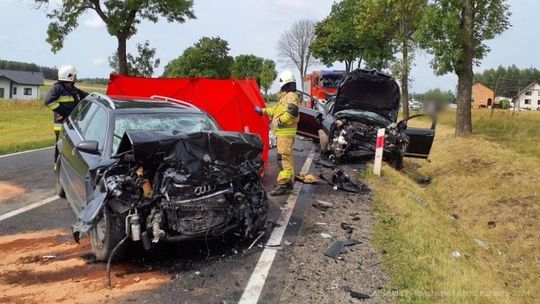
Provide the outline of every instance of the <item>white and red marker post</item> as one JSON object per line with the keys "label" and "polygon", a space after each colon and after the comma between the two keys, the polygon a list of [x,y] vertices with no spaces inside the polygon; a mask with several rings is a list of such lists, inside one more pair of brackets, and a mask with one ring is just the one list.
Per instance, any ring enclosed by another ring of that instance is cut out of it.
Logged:
{"label": "white and red marker post", "polygon": [[378,176],[380,176],[382,163],[385,134],[385,128],[380,128],[382,129],[378,129],[377,133],[376,146],[375,154],[374,167],[374,173]]}

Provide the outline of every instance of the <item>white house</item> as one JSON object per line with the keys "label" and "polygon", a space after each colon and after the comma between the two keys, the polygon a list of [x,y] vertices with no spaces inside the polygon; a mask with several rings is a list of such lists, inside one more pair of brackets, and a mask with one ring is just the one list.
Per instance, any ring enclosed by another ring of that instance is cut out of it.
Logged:
{"label": "white house", "polygon": [[540,110],[540,83],[535,81],[528,86],[524,89],[519,92],[517,96],[513,101],[516,102],[519,109],[533,110]]}
{"label": "white house", "polygon": [[43,86],[44,82],[43,72],[22,71],[8,70],[0,69],[0,99],[10,99],[23,100],[38,99],[40,96],[40,86]]}

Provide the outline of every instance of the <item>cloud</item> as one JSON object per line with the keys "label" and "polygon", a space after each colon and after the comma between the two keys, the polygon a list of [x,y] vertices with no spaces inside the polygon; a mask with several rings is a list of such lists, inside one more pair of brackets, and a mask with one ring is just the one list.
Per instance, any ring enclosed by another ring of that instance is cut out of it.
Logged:
{"label": "cloud", "polygon": [[95,14],[93,14],[93,15],[86,19],[84,23],[87,26],[91,28],[96,28],[105,27],[105,23],[100,19],[100,17]]}
{"label": "cloud", "polygon": [[92,62],[94,65],[101,66],[106,64],[107,62],[107,60],[106,59],[102,57],[100,57],[93,59]]}
{"label": "cloud", "polygon": [[8,36],[2,35],[0,35],[0,40],[7,41],[11,41],[11,40]]}

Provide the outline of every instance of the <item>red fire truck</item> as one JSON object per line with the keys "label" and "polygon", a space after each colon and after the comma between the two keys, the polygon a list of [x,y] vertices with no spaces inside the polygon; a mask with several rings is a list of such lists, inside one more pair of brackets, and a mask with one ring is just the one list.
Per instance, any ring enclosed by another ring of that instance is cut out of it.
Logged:
{"label": "red fire truck", "polygon": [[[303,87],[306,92],[317,99],[322,100],[328,99],[331,95],[335,95],[337,93],[337,89],[340,83],[342,82],[346,75],[346,71],[334,70],[326,70],[324,71],[315,71],[309,74],[304,77],[304,83]],[[309,108],[313,108],[313,100],[305,100],[304,105]]]}

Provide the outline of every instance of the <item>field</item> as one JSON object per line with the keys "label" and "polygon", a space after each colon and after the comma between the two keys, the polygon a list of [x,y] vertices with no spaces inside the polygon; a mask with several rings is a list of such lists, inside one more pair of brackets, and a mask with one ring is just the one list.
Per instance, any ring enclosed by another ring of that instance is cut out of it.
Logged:
{"label": "field", "polygon": [[514,116],[508,111],[496,111],[492,119],[488,110],[474,110],[473,115],[473,125],[474,135],[464,139],[453,137],[454,113],[447,113],[441,117],[431,155],[431,162],[420,160],[407,161],[405,170],[399,172],[385,166],[381,179],[366,173],[369,184],[373,187],[377,216],[379,220],[375,233],[375,243],[385,254],[384,267],[391,275],[391,284],[383,291],[405,303],[537,303],[540,292],[540,252],[538,219],[540,215],[540,189],[536,184],[540,167],[540,112],[522,112]]}
{"label": "field", "polygon": [[[0,99],[0,136],[0,155],[20,151],[50,146],[54,144],[54,137],[52,117],[52,112],[43,105],[43,99],[31,101],[9,101]],[[79,88],[88,92],[99,92],[104,93],[106,90],[106,86],[98,85],[88,85],[80,84]],[[54,82],[46,79],[45,84],[41,89],[43,96],[49,91]]]}
{"label": "field", "polygon": [[53,129],[52,112],[44,106],[42,101],[10,101],[0,100],[0,132],[1,136],[0,147],[0,154],[4,154],[54,145],[54,134]]}

